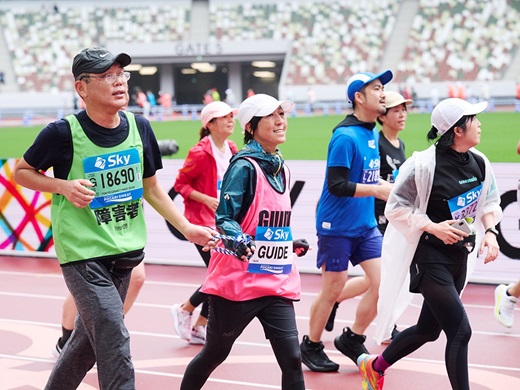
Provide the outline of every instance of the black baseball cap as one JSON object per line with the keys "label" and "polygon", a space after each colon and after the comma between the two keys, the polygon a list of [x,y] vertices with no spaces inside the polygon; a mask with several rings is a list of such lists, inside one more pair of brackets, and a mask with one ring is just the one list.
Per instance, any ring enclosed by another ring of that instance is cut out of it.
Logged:
{"label": "black baseball cap", "polygon": [[72,68],[72,72],[75,79],[80,75],[84,73],[92,73],[97,74],[102,73],[109,69],[117,61],[123,68],[131,63],[131,57],[125,53],[121,53],[115,56],[105,48],[99,47],[94,47],[92,48],[86,48],[74,57]]}

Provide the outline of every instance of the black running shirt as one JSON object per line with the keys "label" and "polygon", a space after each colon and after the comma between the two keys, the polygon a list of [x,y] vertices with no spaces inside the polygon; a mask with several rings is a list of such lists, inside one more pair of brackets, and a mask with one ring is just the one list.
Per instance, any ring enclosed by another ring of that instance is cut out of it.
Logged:
{"label": "black running shirt", "polygon": [[[466,153],[459,153],[450,149],[446,152],[436,151],[436,164],[432,188],[426,212],[431,220],[436,223],[452,219],[461,219],[469,216],[475,218],[477,199],[481,195],[482,187],[485,177],[485,163],[481,157],[470,151]],[[445,264],[464,264],[467,260],[467,250],[461,246],[451,245],[446,245],[431,234],[423,233],[412,262],[420,264],[440,263]]]}
{"label": "black running shirt", "polygon": [[[388,182],[393,183],[400,167],[405,162],[405,147],[403,142],[399,138],[399,147],[395,147],[384,135],[384,134],[381,130],[379,133],[379,143],[378,141],[380,158],[380,177]],[[378,225],[378,227],[383,235],[384,233],[388,222],[384,214],[384,210],[386,205],[385,201],[375,198],[375,214]]]}
{"label": "black running shirt", "polygon": [[[38,135],[32,146],[25,152],[24,159],[37,170],[46,171],[53,166],[53,173],[56,178],[66,179],[70,170],[73,154],[70,125],[64,118],[47,125]],[[99,126],[89,118],[85,111],[81,111],[76,115],[83,129],[91,141],[100,147],[113,147],[125,140],[129,133],[129,126],[125,115],[119,111],[120,125],[113,129],[109,129]],[[160,151],[153,131],[148,120],[140,115],[135,115],[137,125],[143,144],[143,178],[154,176],[158,169],[162,169],[162,161]]]}

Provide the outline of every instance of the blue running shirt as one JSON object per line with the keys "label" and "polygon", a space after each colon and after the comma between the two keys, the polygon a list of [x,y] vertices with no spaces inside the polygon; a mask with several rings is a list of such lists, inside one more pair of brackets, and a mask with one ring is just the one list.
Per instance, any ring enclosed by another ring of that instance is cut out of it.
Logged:
{"label": "blue running shirt", "polygon": [[375,128],[370,130],[360,126],[338,127],[334,132],[328,146],[327,167],[324,184],[318,206],[316,221],[316,228],[319,235],[351,237],[361,236],[369,230],[377,226],[374,210],[374,197],[338,197],[330,193],[327,184],[329,167],[345,167],[350,169],[350,181],[365,184],[378,184],[380,175],[380,161],[378,145],[379,135]]}

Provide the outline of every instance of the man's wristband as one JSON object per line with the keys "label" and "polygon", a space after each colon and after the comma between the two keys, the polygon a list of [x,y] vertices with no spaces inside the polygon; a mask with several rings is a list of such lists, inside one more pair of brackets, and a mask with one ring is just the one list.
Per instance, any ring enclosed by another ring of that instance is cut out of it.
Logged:
{"label": "man's wristband", "polygon": [[491,232],[492,233],[496,236],[498,237],[499,236],[499,232],[496,228],[492,227],[485,229],[485,233]]}

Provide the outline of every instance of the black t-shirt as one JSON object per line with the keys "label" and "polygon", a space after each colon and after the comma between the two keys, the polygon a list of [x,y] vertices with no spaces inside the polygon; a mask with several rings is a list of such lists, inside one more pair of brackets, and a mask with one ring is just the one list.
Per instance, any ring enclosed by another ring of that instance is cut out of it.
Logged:
{"label": "black t-shirt", "polygon": [[[461,219],[467,216],[471,216],[471,211],[474,211],[476,206],[475,197],[481,191],[483,182],[485,178],[485,165],[484,160],[473,152],[459,153],[450,149],[446,152],[436,151],[436,164],[432,188],[426,212],[432,222],[437,223],[451,219]],[[412,262],[420,264],[440,263],[445,264],[462,264],[466,262],[468,252],[461,244],[446,245],[432,234],[423,233]]]}
{"label": "black t-shirt", "polygon": [[[384,135],[384,134],[381,130],[379,133],[379,143],[378,141],[380,158],[380,177],[385,180],[392,183],[395,182],[394,171],[399,169],[406,159],[405,154],[405,147],[403,142],[399,138],[399,147],[395,147]],[[375,198],[375,214],[379,229],[384,233],[387,223],[386,217],[384,215],[384,210],[386,205],[385,201]]]}
{"label": "black t-shirt", "polygon": [[[70,125],[64,118],[47,125],[38,135],[31,147],[25,152],[24,157],[27,163],[39,170],[46,171],[52,166],[56,178],[66,179],[71,168],[73,153]],[[114,147],[124,141],[129,135],[129,128],[126,116],[122,112],[118,112],[121,119],[120,123],[116,128],[110,129],[99,126],[89,118],[85,111],[81,111],[76,116],[87,136],[95,144],[102,147]],[[148,120],[140,115],[136,115],[136,122],[143,144],[143,178],[154,176],[157,170],[162,168],[161,154],[155,136]]]}

